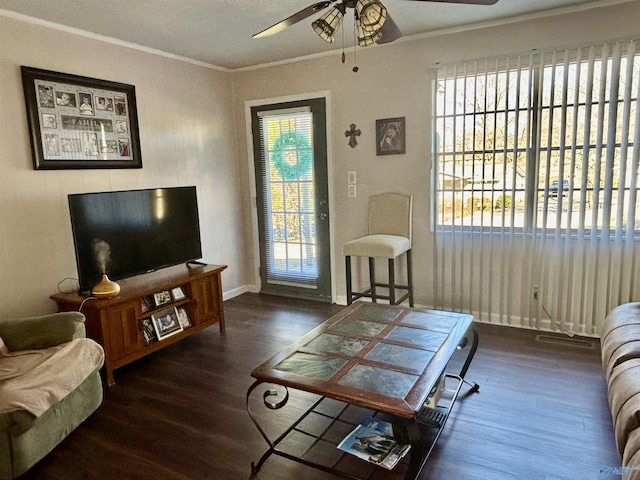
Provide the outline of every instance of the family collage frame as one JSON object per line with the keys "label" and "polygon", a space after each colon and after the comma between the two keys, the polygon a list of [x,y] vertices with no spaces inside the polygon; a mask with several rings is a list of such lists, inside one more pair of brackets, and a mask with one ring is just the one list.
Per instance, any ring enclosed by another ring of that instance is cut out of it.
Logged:
{"label": "family collage frame", "polygon": [[138,168],[142,168],[135,89],[132,85],[22,66],[21,69],[34,164],[35,170],[48,169]]}

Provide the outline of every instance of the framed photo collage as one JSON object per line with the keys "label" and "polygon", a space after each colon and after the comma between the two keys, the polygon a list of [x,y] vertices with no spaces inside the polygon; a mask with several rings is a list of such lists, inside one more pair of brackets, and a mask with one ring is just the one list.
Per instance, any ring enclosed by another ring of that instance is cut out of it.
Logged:
{"label": "framed photo collage", "polygon": [[23,66],[22,75],[35,169],[138,168],[142,167],[140,152],[137,113],[134,86],[125,84],[37,69]]}

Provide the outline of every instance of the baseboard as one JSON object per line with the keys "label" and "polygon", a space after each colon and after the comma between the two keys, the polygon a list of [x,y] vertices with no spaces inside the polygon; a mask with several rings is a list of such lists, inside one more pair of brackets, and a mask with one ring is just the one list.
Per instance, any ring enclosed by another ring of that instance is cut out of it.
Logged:
{"label": "baseboard", "polygon": [[247,285],[239,287],[229,290],[223,292],[223,301],[231,299],[241,295],[245,293],[258,293],[255,286]]}

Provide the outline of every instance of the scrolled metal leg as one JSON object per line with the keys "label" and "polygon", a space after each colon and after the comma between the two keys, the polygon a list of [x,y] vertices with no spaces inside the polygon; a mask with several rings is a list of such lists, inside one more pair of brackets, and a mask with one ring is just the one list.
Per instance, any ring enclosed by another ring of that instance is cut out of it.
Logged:
{"label": "scrolled metal leg", "polygon": [[[260,469],[264,463],[274,451],[276,447],[275,443],[271,441],[265,432],[252,414],[249,401],[251,394],[257,387],[264,382],[256,381],[248,388],[246,395],[246,408],[250,418],[260,433],[263,438],[269,446],[269,448],[263,455],[257,463],[251,462],[251,470],[252,474],[256,474]],[[263,402],[266,408],[273,410],[279,409],[285,406],[289,399],[289,392],[287,388],[283,386],[278,386],[278,388],[268,388],[263,394]],[[282,399],[277,401],[275,400],[279,395],[279,388],[284,390],[284,395]]]}
{"label": "scrolled metal leg", "polygon": [[[476,351],[478,347],[478,336],[477,332],[475,328],[473,328],[473,338],[471,347],[464,364],[461,370],[459,375],[462,379],[464,383],[471,386],[471,392],[478,392],[480,387],[477,383],[465,380],[465,376],[475,355]],[[469,341],[465,337],[461,343],[459,348],[464,348]]]}
{"label": "scrolled metal leg", "polygon": [[264,392],[263,397],[263,402],[266,407],[272,410],[276,410],[281,408],[287,404],[289,397],[289,390],[285,387],[280,387],[285,389],[285,395],[283,399],[277,402],[270,400],[272,396],[273,397],[278,397],[278,390],[274,388],[269,389]]}

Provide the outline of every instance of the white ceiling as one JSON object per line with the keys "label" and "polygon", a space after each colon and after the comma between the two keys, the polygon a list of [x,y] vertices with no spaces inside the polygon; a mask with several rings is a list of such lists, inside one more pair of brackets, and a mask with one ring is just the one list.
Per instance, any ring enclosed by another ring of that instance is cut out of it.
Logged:
{"label": "white ceiling", "polygon": [[[342,48],[342,36],[333,44],[327,44],[316,35],[309,24],[323,13],[315,15],[270,37],[254,39],[252,35],[305,8],[318,0],[50,0],[0,0],[0,14],[29,20],[76,32],[80,31],[195,60],[212,66],[230,70],[325,53]],[[495,5],[485,6],[422,2],[406,0],[382,0],[391,16],[404,35],[401,40],[446,29],[508,21],[534,16],[547,15],[627,2],[632,0],[500,0]],[[345,17],[345,47],[353,46],[352,16],[349,12]]]}

